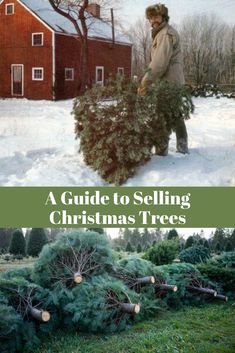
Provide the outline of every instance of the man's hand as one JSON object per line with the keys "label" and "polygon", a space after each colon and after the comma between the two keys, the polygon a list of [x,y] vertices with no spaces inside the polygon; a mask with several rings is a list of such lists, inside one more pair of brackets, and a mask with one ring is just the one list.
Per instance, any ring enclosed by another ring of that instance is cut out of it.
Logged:
{"label": "man's hand", "polygon": [[145,96],[146,94],[146,88],[144,87],[139,87],[137,93],[139,96]]}

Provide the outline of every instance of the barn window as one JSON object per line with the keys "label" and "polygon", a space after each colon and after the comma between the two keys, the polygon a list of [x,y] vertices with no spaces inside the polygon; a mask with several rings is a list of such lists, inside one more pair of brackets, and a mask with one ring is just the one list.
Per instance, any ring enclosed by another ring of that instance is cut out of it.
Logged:
{"label": "barn window", "polygon": [[68,81],[73,81],[74,79],[74,68],[65,68],[65,80]]}
{"label": "barn window", "polygon": [[36,67],[38,68],[33,68],[32,71],[32,80],[42,81],[44,78],[44,70],[45,69],[41,68]]}
{"label": "barn window", "polygon": [[118,71],[117,69],[118,75],[123,76],[124,76],[124,68],[122,67],[118,67]]}
{"label": "barn window", "polygon": [[43,46],[43,33],[33,33],[32,36],[32,45],[35,46]]}
{"label": "barn window", "polygon": [[103,85],[104,83],[104,67],[102,66],[96,66],[96,83],[99,84]]}
{"label": "barn window", "polygon": [[10,15],[14,14],[14,4],[6,4],[5,7],[5,13],[6,15]]}

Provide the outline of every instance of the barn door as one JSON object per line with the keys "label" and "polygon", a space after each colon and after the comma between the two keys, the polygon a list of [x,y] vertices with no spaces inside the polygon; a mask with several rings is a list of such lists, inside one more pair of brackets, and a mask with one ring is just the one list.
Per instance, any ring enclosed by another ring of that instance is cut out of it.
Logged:
{"label": "barn door", "polygon": [[15,96],[23,96],[23,65],[12,65],[12,71],[11,69],[12,75],[12,95]]}

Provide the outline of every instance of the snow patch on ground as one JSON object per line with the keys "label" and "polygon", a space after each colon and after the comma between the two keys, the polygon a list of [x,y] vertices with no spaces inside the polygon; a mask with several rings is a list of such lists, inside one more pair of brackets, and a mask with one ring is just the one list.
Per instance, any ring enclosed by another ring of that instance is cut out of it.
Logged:
{"label": "snow patch on ground", "polygon": [[[107,184],[92,169],[85,165],[82,155],[78,153],[79,147],[79,140],[75,140],[73,115],[71,115],[73,100],[55,102],[45,101],[31,101],[23,99],[1,99],[0,104],[0,185],[5,186],[103,186]],[[189,141],[190,155],[176,154],[175,143],[175,134],[171,134],[169,153],[167,157],[154,156],[146,165],[139,168],[136,175],[126,182],[125,186],[235,186],[235,99],[195,98],[194,102],[196,107],[195,112],[187,123]]]}

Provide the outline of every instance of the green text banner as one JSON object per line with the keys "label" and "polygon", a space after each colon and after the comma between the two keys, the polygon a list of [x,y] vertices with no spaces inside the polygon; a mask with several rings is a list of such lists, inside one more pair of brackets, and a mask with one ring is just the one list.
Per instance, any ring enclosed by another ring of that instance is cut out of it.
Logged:
{"label": "green text banner", "polygon": [[222,227],[235,228],[235,209],[234,205],[235,195],[235,188],[228,187],[123,187],[0,187],[0,227],[89,227],[142,228],[185,227],[189,228]]}

